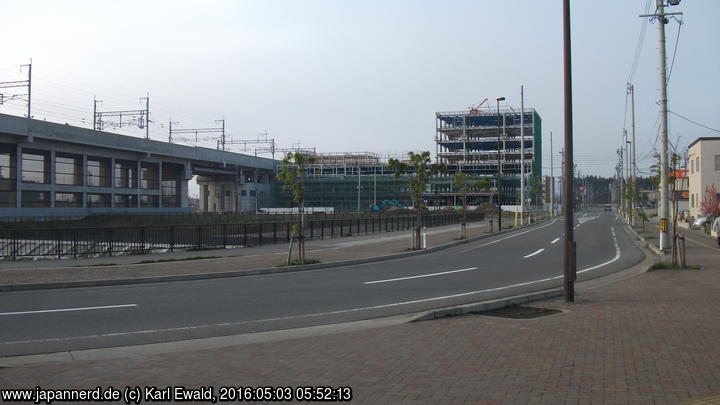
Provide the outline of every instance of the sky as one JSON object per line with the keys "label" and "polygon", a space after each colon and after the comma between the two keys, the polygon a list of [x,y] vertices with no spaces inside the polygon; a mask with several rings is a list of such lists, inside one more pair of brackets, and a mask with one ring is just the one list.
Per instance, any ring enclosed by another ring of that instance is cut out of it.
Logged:
{"label": "sky", "polygon": [[[100,110],[143,109],[140,99],[150,93],[151,139],[167,140],[170,118],[181,128],[217,127],[215,120],[224,118],[231,139],[255,139],[265,130],[281,149],[299,145],[322,152],[368,151],[386,153],[435,149],[435,112],[463,110],[486,99],[507,98],[500,106],[520,107],[520,87],[524,85],[525,107],[537,109],[543,123],[543,171],[549,175],[551,152],[557,176],[563,133],[562,8],[561,0],[446,1],[400,0],[328,1],[323,0],[185,1],[65,1],[4,2],[0,19],[5,35],[0,47],[0,82],[27,78],[19,66],[33,60],[33,117],[91,128],[94,96],[101,101]],[[644,34],[640,36],[646,4],[654,12],[655,0],[611,0],[602,2],[573,1],[571,6],[575,161],[581,174],[613,176],[624,128],[631,128],[626,83],[631,80],[635,88],[636,150],[640,175],[648,173],[658,141],[658,24],[648,22]],[[720,0],[686,0],[666,11],[683,11],[682,26],[674,19],[666,26],[668,68],[673,60],[668,90],[670,110],[704,126],[720,130],[720,23]],[[719,132],[701,127],[670,113],[670,142],[680,151],[700,136],[720,136]],[[0,104],[0,113],[23,115],[27,106],[21,99]],[[142,137],[145,130],[125,128],[113,132]],[[640,37],[642,46],[634,76],[632,70]],[[200,145],[216,147],[211,140]],[[231,150],[244,151],[239,144]]]}

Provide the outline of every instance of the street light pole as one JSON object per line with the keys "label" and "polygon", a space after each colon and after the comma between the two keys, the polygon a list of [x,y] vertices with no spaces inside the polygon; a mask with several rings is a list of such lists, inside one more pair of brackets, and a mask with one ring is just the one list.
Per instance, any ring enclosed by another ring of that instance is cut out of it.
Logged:
{"label": "street light pole", "polygon": [[498,231],[502,231],[501,217],[502,215],[501,192],[501,161],[500,138],[500,123],[499,102],[505,100],[505,97],[501,97],[496,99],[497,111],[497,178],[496,182],[498,206]]}

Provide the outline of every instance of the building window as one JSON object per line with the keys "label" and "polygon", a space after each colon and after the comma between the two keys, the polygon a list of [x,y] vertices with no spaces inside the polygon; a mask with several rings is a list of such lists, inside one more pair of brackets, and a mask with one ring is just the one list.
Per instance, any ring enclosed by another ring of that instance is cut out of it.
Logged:
{"label": "building window", "polygon": [[242,190],[241,192],[241,196],[245,197],[247,195],[247,191],[246,190]]}
{"label": "building window", "polygon": [[720,171],[720,155],[715,155],[714,158],[714,163],[715,169],[716,171]]}
{"label": "building window", "polygon": [[46,151],[40,151],[24,150],[22,154],[22,181],[29,183],[50,184],[50,174],[51,170],[50,165],[50,153]]}
{"label": "building window", "polygon": [[11,144],[0,144],[0,207],[5,208],[12,208],[16,207],[16,176],[17,172],[16,161],[16,146]]}
{"label": "building window", "polygon": [[694,200],[695,195],[693,194],[691,194],[691,208],[694,208],[695,206],[695,198]]}
{"label": "building window", "polygon": [[63,185],[82,185],[83,159],[81,155],[74,155],[57,153],[55,159],[55,183]]}
{"label": "building window", "polygon": [[55,207],[62,208],[82,208],[82,193],[64,192],[55,192]]}
{"label": "building window", "polygon": [[702,171],[700,169],[700,161],[699,157],[696,157],[695,162],[696,171],[698,172]]}
{"label": "building window", "polygon": [[87,208],[111,208],[111,201],[110,194],[101,194],[87,193]]}
{"label": "building window", "polygon": [[142,195],[140,199],[141,207],[144,208],[158,208],[159,206],[159,200],[158,196],[154,195]]}
{"label": "building window", "polygon": [[22,191],[21,198],[21,207],[25,208],[50,207],[50,192],[46,191]]}
{"label": "building window", "polygon": [[137,195],[115,194],[114,199],[115,204],[115,208],[137,208]]}
{"label": "building window", "polygon": [[87,185],[93,187],[112,187],[111,178],[111,158],[92,157],[88,157],[87,162]]}
{"label": "building window", "polygon": [[181,203],[180,198],[181,194],[181,188],[183,180],[183,176],[184,166],[179,164],[163,163],[162,178],[162,203],[163,207],[180,207]]}
{"label": "building window", "polygon": [[250,196],[254,196],[256,195],[256,191],[254,190],[250,190]]}
{"label": "building window", "polygon": [[137,182],[138,178],[137,173],[137,161],[119,160],[115,160],[115,182],[114,187],[119,188],[137,188]]}
{"label": "building window", "polygon": [[156,190],[160,188],[159,179],[159,166],[157,163],[143,162],[141,164],[140,180],[141,188],[144,189],[149,189]]}

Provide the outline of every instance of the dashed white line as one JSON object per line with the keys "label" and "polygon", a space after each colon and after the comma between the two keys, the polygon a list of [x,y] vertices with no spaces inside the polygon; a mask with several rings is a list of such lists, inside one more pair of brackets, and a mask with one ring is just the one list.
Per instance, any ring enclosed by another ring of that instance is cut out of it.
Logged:
{"label": "dashed white line", "polygon": [[525,231],[510,235],[487,243],[470,248],[459,251],[458,253],[463,253],[483,247],[497,243],[502,241],[531,232],[547,227],[555,223],[559,218],[556,218],[549,223],[526,231]]}
{"label": "dashed white line", "polygon": [[61,312],[84,311],[89,310],[110,309],[117,308],[134,307],[138,304],[123,304],[121,305],[100,306],[90,307],[86,307],[68,308],[58,309],[38,310],[28,311],[6,312],[0,313],[0,316],[11,315],[33,314],[38,313],[48,313]]}
{"label": "dashed white line", "polygon": [[546,249],[542,248],[534,252],[525,256],[522,257],[524,258],[528,258],[536,255],[540,253]]}
{"label": "dashed white line", "polygon": [[454,273],[469,271],[478,269],[476,267],[467,268],[443,272],[434,273],[421,275],[412,276],[397,278],[381,280],[363,282],[363,284],[372,284],[389,282],[405,280],[412,279],[428,277],[436,276]]}
{"label": "dashed white line", "polygon": [[559,241],[560,238],[558,238],[554,239],[554,240],[550,242],[550,244],[554,244],[558,241]]}

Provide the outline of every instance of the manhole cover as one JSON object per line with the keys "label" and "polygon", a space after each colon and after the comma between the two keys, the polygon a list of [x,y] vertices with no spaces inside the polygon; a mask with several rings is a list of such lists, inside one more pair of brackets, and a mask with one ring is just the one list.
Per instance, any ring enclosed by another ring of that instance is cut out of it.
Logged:
{"label": "manhole cover", "polygon": [[492,316],[516,319],[530,319],[560,313],[563,311],[552,309],[513,305],[508,307],[482,312],[476,312],[475,315]]}

